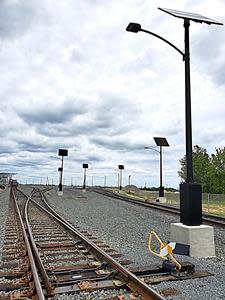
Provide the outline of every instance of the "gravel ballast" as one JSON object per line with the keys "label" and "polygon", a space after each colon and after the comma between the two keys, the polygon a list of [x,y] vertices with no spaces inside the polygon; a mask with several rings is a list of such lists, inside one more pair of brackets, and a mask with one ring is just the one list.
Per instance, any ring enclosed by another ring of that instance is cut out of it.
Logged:
{"label": "gravel ballast", "polygon": [[[163,262],[149,253],[147,245],[150,230],[154,229],[163,241],[168,241],[170,234],[170,223],[179,222],[179,217],[169,215],[119,200],[110,198],[93,192],[73,189],[65,189],[63,196],[58,196],[56,188],[46,192],[46,194],[49,204],[69,221],[75,225],[97,237],[116,250],[124,255],[124,258],[132,260],[134,266],[144,266],[159,265]],[[176,256],[178,259],[191,262],[195,265],[197,271],[207,271],[215,275],[204,278],[170,282],[163,282],[152,287],[159,291],[165,291],[168,287],[180,292],[175,296],[167,296],[166,299],[181,300],[213,299],[211,300],[225,299],[225,230],[216,227],[214,228],[216,251],[216,257],[208,259],[196,259],[189,257]],[[4,234],[6,218],[9,202],[9,189],[0,192],[0,260],[1,258],[1,251],[4,240]],[[27,193],[31,191],[32,187],[25,187],[19,186],[21,190]],[[70,297],[67,299],[75,299]]]}
{"label": "gravel ballast", "polygon": [[[79,190],[65,189],[63,196],[58,196],[56,188],[47,192],[46,195],[50,205],[58,212],[68,219],[67,220],[94,235],[119,252],[125,255],[125,258],[129,259],[134,262],[134,266],[141,266],[161,264],[162,261],[150,254],[147,247],[148,237],[150,230],[154,229],[163,241],[168,241],[170,234],[170,223],[179,222],[179,217],[169,215],[153,210],[114,199],[92,192]],[[215,233],[216,257],[208,259],[198,259],[180,256],[179,259],[195,264],[197,270],[204,270],[216,275],[198,279],[170,282],[163,282],[153,287],[158,290],[163,290],[169,287],[176,289],[181,292],[176,296],[168,296],[167,299],[190,299],[194,300],[201,299],[225,299],[225,238],[225,229],[214,228]]]}
{"label": "gravel ballast", "polygon": [[0,261],[1,263],[1,259],[2,255],[1,256],[2,250],[1,252],[2,248],[4,242],[5,230],[6,221],[7,217],[9,202],[9,196],[10,190],[11,189],[7,188],[4,190],[0,190],[0,226]]}

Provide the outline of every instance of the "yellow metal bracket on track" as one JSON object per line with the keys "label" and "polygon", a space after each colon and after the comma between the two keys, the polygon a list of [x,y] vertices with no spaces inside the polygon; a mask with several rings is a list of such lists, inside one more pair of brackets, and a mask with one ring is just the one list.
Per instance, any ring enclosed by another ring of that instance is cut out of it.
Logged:
{"label": "yellow metal bracket on track", "polygon": [[[175,248],[176,244],[177,243],[171,242],[167,243],[163,243],[157,234],[153,231],[151,231],[149,235],[148,246],[149,251],[154,255],[164,260],[166,260],[174,262],[176,266],[179,270],[181,269],[181,265],[176,259],[173,255],[173,249]],[[153,245],[153,239],[154,239],[158,242],[159,246],[159,253],[153,250],[152,243]]]}

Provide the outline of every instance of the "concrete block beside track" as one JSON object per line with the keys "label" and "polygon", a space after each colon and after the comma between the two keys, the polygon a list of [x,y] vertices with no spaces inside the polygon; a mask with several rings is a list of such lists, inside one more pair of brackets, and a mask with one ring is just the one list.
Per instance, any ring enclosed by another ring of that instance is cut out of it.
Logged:
{"label": "concrete block beside track", "polygon": [[171,223],[171,241],[172,241],[190,246],[190,256],[193,257],[200,258],[215,257],[215,253],[214,232],[214,228],[211,226],[206,225],[194,226],[188,226],[181,223]]}

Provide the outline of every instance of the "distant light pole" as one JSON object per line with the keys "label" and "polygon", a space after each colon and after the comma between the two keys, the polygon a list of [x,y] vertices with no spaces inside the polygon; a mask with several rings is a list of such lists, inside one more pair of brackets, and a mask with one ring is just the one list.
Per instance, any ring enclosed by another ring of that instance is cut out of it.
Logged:
{"label": "distant light pole", "polygon": [[104,176],[104,187],[106,187],[106,176]]}
{"label": "distant light pole", "polygon": [[182,55],[182,58],[185,63],[185,122],[186,128],[186,161],[187,177],[184,183],[180,184],[180,216],[182,224],[193,226],[202,224],[202,208],[201,189],[201,185],[194,182],[193,175],[192,150],[192,137],[191,114],[191,99],[190,76],[190,64],[189,35],[189,31],[190,21],[205,23],[209,25],[213,24],[218,25],[223,25],[223,23],[218,22],[214,20],[207,18],[198,14],[188,13],[180,11],[174,10],[169,9],[159,8],[160,10],[169,14],[175,17],[180,18],[184,20],[184,36],[185,52],[183,52],[173,44],[167,40],[160,36],[154,33],[147,30],[142,29],[140,24],[134,23],[130,23],[125,30],[136,33],[140,31],[147,33],[156,37],[168,44],[178,52]]}
{"label": "distant light pole", "polygon": [[120,176],[118,177],[120,178],[119,181],[119,190],[122,190],[122,170],[124,170],[124,165],[118,165],[119,173]]}
{"label": "distant light pole", "polygon": [[83,186],[83,190],[85,190],[86,186],[86,171],[88,167],[88,164],[83,164],[84,173]]}
{"label": "distant light pole", "polygon": [[160,150],[154,149],[156,148],[149,147],[145,147],[145,149],[149,149],[154,151],[158,153],[159,153],[160,157],[159,169],[160,169],[159,175],[160,179],[159,192],[159,197],[164,197],[164,188],[162,184],[162,147],[166,146],[167,148],[169,145],[166,139],[167,138],[161,137],[154,137],[154,138],[156,145],[160,147]]}
{"label": "distant light pole", "polygon": [[58,168],[58,170],[60,173],[59,181],[58,190],[58,195],[63,195],[63,190],[62,188],[63,186],[62,181],[63,183],[62,177],[63,179],[63,162],[64,156],[68,156],[68,150],[66,149],[58,149],[58,155],[61,156],[61,167]]}
{"label": "distant light pole", "polygon": [[129,175],[128,179],[129,193],[130,195],[131,182],[131,175]]}

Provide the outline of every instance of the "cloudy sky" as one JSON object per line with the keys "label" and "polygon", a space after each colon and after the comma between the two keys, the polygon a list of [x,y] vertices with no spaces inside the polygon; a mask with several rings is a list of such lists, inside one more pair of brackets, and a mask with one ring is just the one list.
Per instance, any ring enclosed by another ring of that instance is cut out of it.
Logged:
{"label": "cloudy sky", "polygon": [[[48,175],[48,180],[57,184],[58,178],[57,169],[61,162],[56,158],[58,148],[69,149],[69,156],[65,158],[64,175],[66,184],[82,184],[82,163],[89,163],[88,176],[89,184],[103,184],[106,175],[107,184],[117,184],[118,164],[125,164],[123,184],[127,184],[129,174],[133,184],[141,186],[157,186],[159,182],[159,156],[156,151],[144,150],[144,146],[155,147],[153,136],[165,136],[171,146],[164,149],[164,169],[163,180],[165,186],[177,187],[180,180],[177,173],[180,168],[179,160],[185,152],[184,105],[184,65],[181,55],[162,41],[142,32],[136,34],[127,32],[126,27],[129,22],[136,22],[141,24],[143,28],[154,32],[168,39],[183,51],[184,47],[184,32],[182,20],[161,12],[157,7],[162,7],[198,13],[221,22],[225,23],[225,0],[219,0],[89,0],[0,0],[0,92],[1,96],[0,129],[1,140],[0,147],[0,171],[17,173],[16,178],[23,182],[45,183]],[[216,148],[225,146],[225,27],[192,22],[190,27],[191,43],[191,78],[192,100],[193,145],[197,144],[207,149],[210,155]]]}

